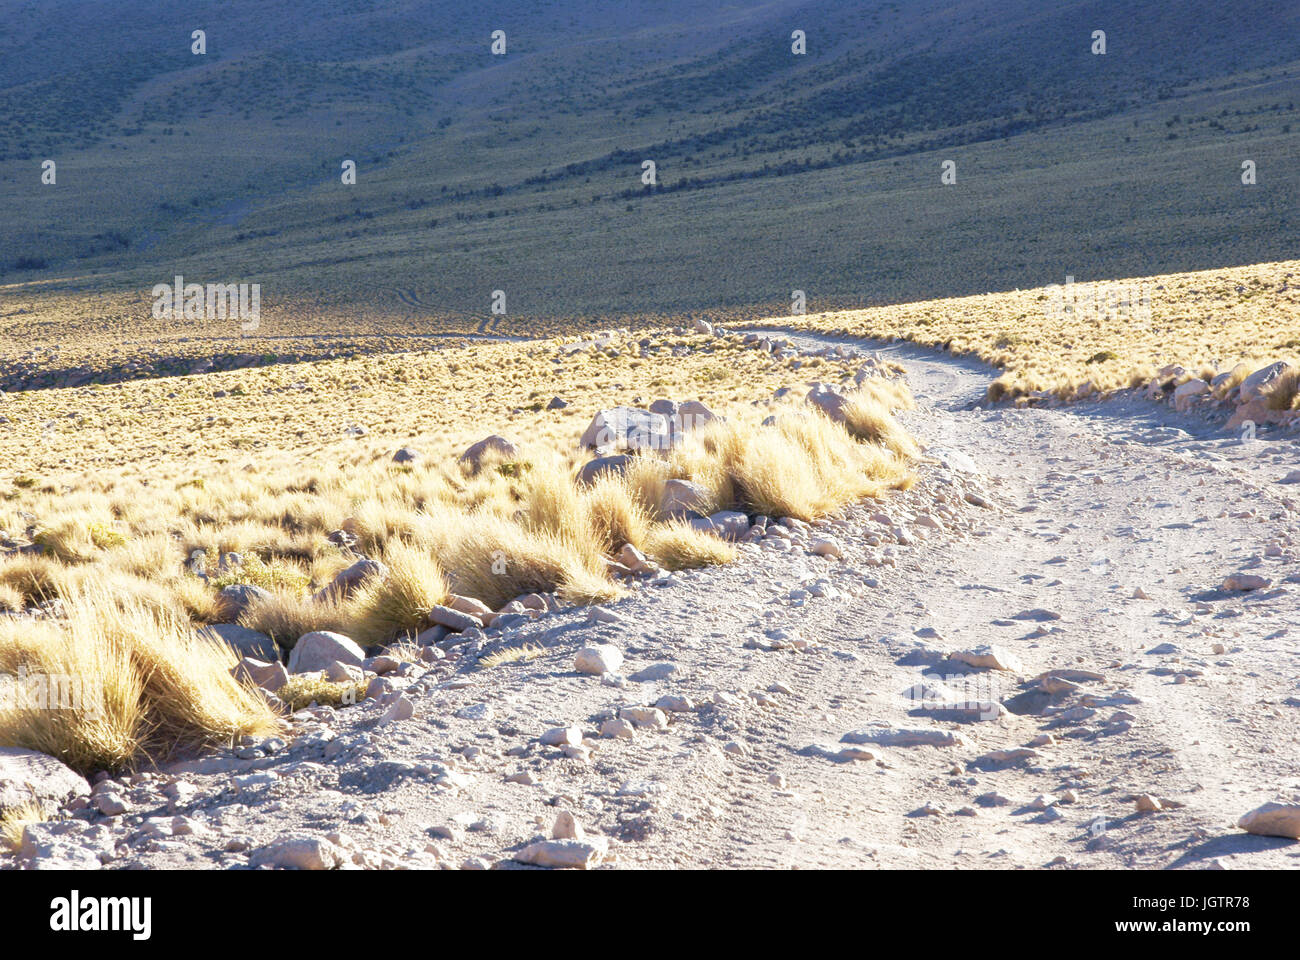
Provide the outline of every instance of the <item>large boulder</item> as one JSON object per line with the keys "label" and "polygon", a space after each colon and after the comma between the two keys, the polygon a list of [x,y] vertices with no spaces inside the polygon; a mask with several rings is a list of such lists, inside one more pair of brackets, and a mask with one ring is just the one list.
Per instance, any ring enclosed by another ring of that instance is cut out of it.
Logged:
{"label": "large boulder", "polygon": [[497,455],[504,461],[509,461],[517,459],[519,452],[516,446],[509,440],[499,435],[492,435],[473,444],[463,452],[458,461],[477,471],[484,457],[489,454]]}
{"label": "large boulder", "polygon": [[400,464],[413,463],[420,461],[423,455],[418,451],[408,446],[398,449],[393,455],[392,462]]}
{"label": "large boulder", "polygon": [[575,481],[582,485],[591,485],[601,473],[610,472],[621,474],[630,462],[631,458],[624,454],[598,457],[590,461],[579,470]]}
{"label": "large boulder", "polygon": [[833,386],[822,383],[816,383],[805,397],[805,402],[815,407],[824,415],[834,422],[841,423],[846,419],[844,410],[848,402],[848,398]]}
{"label": "large boulder", "polygon": [[246,656],[231,670],[231,674],[235,679],[263,689],[271,693],[277,693],[288,681],[288,674],[284,666],[278,661],[264,661]]}
{"label": "large boulder", "polygon": [[678,404],[674,401],[664,398],[660,398],[652,402],[648,408],[650,412],[659,414],[671,418],[678,412]]}
{"label": "large boulder", "polygon": [[580,438],[580,445],[585,448],[593,448],[602,452],[645,450],[665,450],[671,446],[672,440],[669,419],[665,415],[634,407],[620,406],[598,412]]}
{"label": "large boulder", "polygon": [[234,622],[256,602],[271,599],[272,594],[265,589],[252,584],[237,583],[228,585],[219,592],[218,600],[223,618],[228,621]]}
{"label": "large boulder", "polygon": [[1211,387],[1205,381],[1198,379],[1191,379],[1176,387],[1173,393],[1174,405],[1179,412],[1186,411],[1195,398],[1209,393]]}
{"label": "large boulder", "polygon": [[1246,378],[1241,384],[1239,392],[1239,402],[1246,403],[1261,398],[1267,387],[1289,370],[1289,364],[1283,361],[1278,361],[1256,371]]}
{"label": "large boulder", "polygon": [[1270,802],[1264,804],[1245,814],[1238,822],[1238,827],[1252,834],[1296,839],[1300,839],[1300,805]]}
{"label": "large boulder", "polygon": [[740,511],[719,511],[705,518],[696,518],[688,521],[690,525],[699,531],[712,534],[726,540],[738,541],[749,532],[751,525],[748,515]]}
{"label": "large boulder", "polygon": [[700,485],[689,480],[671,479],[665,483],[660,509],[667,518],[679,519],[702,516],[709,504],[710,496],[707,490]]}
{"label": "large boulder", "polygon": [[350,597],[365,580],[371,577],[386,578],[389,571],[381,561],[363,557],[337,574],[332,582],[316,594],[314,600],[321,601],[328,599],[332,596],[342,600]]}
{"label": "large boulder", "polygon": [[90,795],[90,786],[86,780],[54,757],[35,751],[13,747],[0,747],[0,813],[32,803],[38,803],[48,816],[71,798]]}
{"label": "large boulder", "polygon": [[274,641],[269,636],[233,623],[218,623],[203,628],[198,631],[200,636],[223,642],[232,648],[241,658],[248,657],[263,661],[275,661],[279,659],[279,650]]}
{"label": "large boulder", "polygon": [[289,673],[296,674],[323,671],[336,661],[349,665],[361,667],[365,659],[364,650],[348,637],[328,631],[315,631],[302,636],[294,646],[290,654],[288,665]]}
{"label": "large boulder", "polygon": [[672,425],[676,433],[688,432],[720,418],[709,409],[706,405],[699,401],[685,401],[678,405],[672,416]]}

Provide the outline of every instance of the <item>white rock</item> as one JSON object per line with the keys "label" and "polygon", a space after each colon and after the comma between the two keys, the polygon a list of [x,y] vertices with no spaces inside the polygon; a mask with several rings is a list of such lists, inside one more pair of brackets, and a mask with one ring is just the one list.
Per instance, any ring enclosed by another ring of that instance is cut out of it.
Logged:
{"label": "white rock", "polygon": [[332,632],[319,631],[306,634],[294,645],[289,657],[288,670],[292,675],[327,670],[335,661],[360,668],[365,658],[364,652],[351,638]]}
{"label": "white rock", "polygon": [[564,745],[577,746],[582,744],[582,731],[580,727],[574,726],[552,728],[541,735],[540,741],[543,745],[552,746],[560,746]]}
{"label": "white rock", "polygon": [[343,851],[323,838],[303,835],[282,838],[254,852],[250,857],[249,865],[254,868],[265,866],[277,869],[321,870],[335,869],[343,864],[346,858]]}
{"label": "white rock", "polygon": [[73,797],[86,796],[90,793],[90,787],[86,780],[54,757],[35,751],[13,747],[0,747],[0,812],[36,801],[49,812]]}
{"label": "white rock", "polygon": [[661,730],[667,729],[668,725],[667,718],[663,712],[653,707],[626,707],[619,710],[618,718],[632,723],[634,727]]}
{"label": "white rock", "polygon": [[586,647],[578,651],[575,657],[575,669],[581,673],[596,675],[617,672],[624,662],[623,654],[614,645],[600,644]]}
{"label": "white rock", "polygon": [[996,645],[984,645],[970,650],[953,652],[948,659],[978,668],[996,670],[1023,673],[1023,666],[1019,660],[1003,648]]}
{"label": "white rock", "polygon": [[585,840],[585,832],[572,813],[568,811],[562,811],[557,815],[552,828],[552,839],[561,840],[574,840],[581,841]]}
{"label": "white rock", "polygon": [[403,695],[399,695],[380,718],[379,725],[384,725],[405,720],[411,719],[414,714],[414,704]]}
{"label": "white rock", "polygon": [[1252,834],[1300,839],[1300,805],[1268,802],[1250,811],[1239,819],[1238,826]]}
{"label": "white rock", "polygon": [[839,542],[831,538],[820,538],[811,540],[808,548],[810,552],[816,555],[833,557],[839,559],[843,559],[843,550]]}
{"label": "white rock", "polygon": [[602,837],[594,837],[586,840],[570,839],[553,839],[531,843],[515,854],[515,859],[522,863],[551,868],[589,869],[599,865],[608,854],[608,841]]}
{"label": "white rock", "polygon": [[1226,578],[1222,584],[1223,590],[1240,591],[1250,591],[1267,588],[1271,584],[1272,580],[1254,574],[1238,573]]}

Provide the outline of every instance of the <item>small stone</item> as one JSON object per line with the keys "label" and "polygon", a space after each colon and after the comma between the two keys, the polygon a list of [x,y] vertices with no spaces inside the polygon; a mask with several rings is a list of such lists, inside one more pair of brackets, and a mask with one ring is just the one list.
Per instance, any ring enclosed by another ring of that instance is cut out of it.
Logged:
{"label": "small stone", "polygon": [[581,841],[585,840],[585,831],[570,811],[561,811],[557,816],[554,822],[551,833],[552,839],[561,840],[574,840]]}
{"label": "small stone", "polygon": [[110,791],[105,791],[94,794],[91,802],[101,814],[111,817],[119,816],[128,812],[131,808],[129,802],[118,793]]}
{"label": "small stone", "polygon": [[515,854],[515,859],[521,863],[550,868],[573,869],[589,869],[599,865],[608,853],[608,841],[602,837],[594,837],[588,840],[568,839],[552,839],[531,843]]}
{"label": "small stone", "polygon": [[414,714],[414,704],[404,695],[399,695],[380,718],[379,722],[380,726],[411,719]]}
{"label": "small stone", "polygon": [[972,667],[1019,673],[1023,672],[1023,668],[1019,660],[1003,648],[995,645],[984,645],[968,650],[955,652],[949,655],[949,659]]}
{"label": "small stone", "polygon": [[616,672],[622,666],[624,659],[623,654],[615,646],[602,644],[586,647],[578,651],[575,657],[575,668],[578,672],[591,675],[600,675]]}
{"label": "small stone", "polygon": [[574,726],[560,727],[549,729],[541,736],[540,741],[544,746],[579,746],[582,742],[582,731],[580,727]]}
{"label": "small stone", "polygon": [[808,547],[810,553],[821,556],[826,556],[841,559],[843,558],[843,549],[839,542],[831,538],[811,540]]}
{"label": "small stone", "polygon": [[613,738],[634,739],[635,735],[634,727],[629,721],[622,719],[611,719],[603,721],[599,729],[600,737]]}
{"label": "small stone", "polygon": [[634,727],[643,729],[664,730],[668,728],[667,718],[663,712],[654,707],[627,707],[619,710],[618,718],[632,723]]}
{"label": "small stone", "polygon": [[250,857],[249,864],[254,868],[265,866],[277,869],[324,870],[337,869],[345,860],[344,852],[323,838],[308,836],[291,836],[279,840],[254,852]]}
{"label": "small stone", "polygon": [[1253,574],[1239,573],[1227,577],[1222,584],[1223,590],[1236,591],[1252,591],[1267,588],[1273,582],[1267,578]]}

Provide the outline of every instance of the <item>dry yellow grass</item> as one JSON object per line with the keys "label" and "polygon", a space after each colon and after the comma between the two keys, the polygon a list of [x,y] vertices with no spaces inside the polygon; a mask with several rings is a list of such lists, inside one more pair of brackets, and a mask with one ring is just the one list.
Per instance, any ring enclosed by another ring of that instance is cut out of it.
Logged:
{"label": "dry yellow grass", "polygon": [[1300,294],[1293,280],[1300,271],[1300,260],[1094,283],[1050,287],[785,318],[777,322],[799,328],[883,339],[903,339],[977,357],[1007,371],[989,388],[992,400],[1044,391],[1066,399],[1149,382],[1157,369],[1174,363],[1190,371],[1209,370],[1228,371],[1240,361],[1255,369],[1280,358],[1294,363],[1300,352]]}
{"label": "dry yellow grass", "polygon": [[488,669],[508,663],[527,662],[542,656],[546,653],[544,648],[530,644],[525,644],[520,646],[501,648],[479,659],[478,666],[482,669]]}
{"label": "dry yellow grass", "polygon": [[675,570],[725,564],[735,559],[736,551],[734,547],[713,534],[700,531],[681,521],[669,521],[655,527],[650,533],[644,544],[647,555],[669,570]]}
{"label": "dry yellow grass", "polygon": [[30,824],[44,822],[48,819],[45,810],[39,802],[29,801],[14,807],[6,808],[0,815],[0,850],[16,851],[21,847],[24,828]]}
{"label": "dry yellow grass", "polygon": [[205,744],[230,743],[244,735],[271,734],[278,729],[276,717],[260,697],[234,680],[228,672],[237,660],[227,646],[197,636],[190,625],[166,610],[104,588],[91,588],[63,597],[67,612],[63,620],[32,623],[0,623],[0,672],[16,678],[43,678],[44,699],[7,698],[0,706],[0,744],[20,746],[53,755],[82,773],[129,768],[141,762],[158,762],[194,751]]}
{"label": "dry yellow grass", "polygon": [[[62,598],[66,617],[6,623],[0,631],[0,669],[17,667],[105,679],[100,711],[0,716],[0,743],[18,743],[58,755],[80,770],[115,769],[160,759],[267,728],[275,720],[257,696],[230,678],[231,651],[193,636],[194,626],[229,618],[217,592],[228,584],[251,583],[271,593],[245,610],[239,621],[288,647],[311,630],[335,630],[373,646],[399,642],[425,626],[427,610],[452,592],[477,598],[495,609],[523,593],[552,591],[573,602],[613,601],[626,591],[609,573],[610,557],[629,542],[672,569],[728,562],[735,547],[657,514],[665,481],[688,478],[708,489],[712,506],[810,519],[910,482],[910,443],[888,411],[910,402],[903,388],[873,382],[853,396],[851,432],[801,405],[751,402],[808,379],[848,383],[853,364],[819,360],[800,369],[732,341],[669,337],[662,356],[638,357],[634,338],[625,336],[574,352],[564,343],[493,346],[414,357],[380,357],[100,389],[41,391],[5,401],[19,424],[58,421],[73,404],[116,418],[120,433],[83,419],[76,435],[53,431],[44,445],[23,446],[23,429],[0,434],[0,447],[17,469],[0,479],[0,529],[40,549],[0,557],[0,602],[12,608]],[[608,473],[587,487],[573,479],[589,455],[574,443],[595,410],[624,402],[648,404],[655,396],[701,400],[728,419],[705,425],[668,453],[637,456],[624,475]],[[367,555],[382,559],[391,573],[344,596],[313,597],[355,557],[327,537],[345,529]],[[455,459],[466,446],[490,433],[504,433],[519,443],[519,457],[490,459],[474,472]],[[281,694],[289,705],[347,701],[356,691],[318,678],[301,679]],[[205,439],[196,409],[213,409],[209,392],[216,384],[233,392],[217,431]],[[393,463],[392,450],[414,445],[424,456],[411,464]],[[554,391],[571,401],[567,411],[540,410]],[[368,435],[353,437],[342,428],[361,420]],[[759,425],[766,413],[777,413],[775,426]]]}

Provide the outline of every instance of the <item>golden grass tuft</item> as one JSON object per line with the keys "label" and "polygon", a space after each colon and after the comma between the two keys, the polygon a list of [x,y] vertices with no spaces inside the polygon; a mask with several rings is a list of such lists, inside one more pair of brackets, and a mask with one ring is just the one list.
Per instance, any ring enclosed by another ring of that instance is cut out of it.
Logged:
{"label": "golden grass tuft", "polygon": [[902,458],[917,459],[921,453],[915,442],[893,415],[896,409],[910,409],[915,405],[909,393],[898,384],[881,381],[869,381],[859,389],[849,394],[843,411],[845,418],[844,426],[850,436],[857,440],[881,445]]}
{"label": "golden grass tuft", "polygon": [[15,852],[21,847],[24,829],[30,824],[45,822],[48,818],[42,805],[34,801],[28,801],[16,806],[7,808],[0,813],[0,849],[6,849],[11,852]]}
{"label": "golden grass tuft", "polygon": [[736,548],[713,534],[698,530],[684,522],[674,520],[654,527],[646,539],[644,546],[646,554],[668,570],[678,570],[726,564],[733,561],[737,554]]}
{"label": "golden grass tuft", "polygon": [[586,493],[591,529],[600,549],[605,553],[614,553],[626,542],[640,548],[648,533],[651,521],[640,491],[634,492],[631,480],[608,472],[600,475]]}
{"label": "golden grass tuft", "polygon": [[1268,409],[1275,411],[1287,411],[1300,409],[1300,369],[1292,368],[1285,371],[1266,387],[1262,394],[1263,398]]}
{"label": "golden grass tuft", "polygon": [[800,412],[779,416],[773,426],[760,427],[737,420],[713,423],[692,434],[670,457],[686,476],[711,489],[719,505],[774,516],[811,520],[829,514],[848,503],[900,487],[911,474],[905,459],[879,445],[856,443],[845,428],[818,414]]}
{"label": "golden grass tuft", "polygon": [[327,681],[321,674],[301,674],[290,677],[288,682],[276,694],[291,712],[305,708],[314,703],[323,706],[340,707],[359,703],[364,699],[366,684],[360,683]]}
{"label": "golden grass tuft", "polygon": [[385,546],[382,560],[389,570],[386,578],[371,577],[365,580],[348,603],[349,617],[348,636],[362,644],[382,644],[399,637],[415,634],[427,624],[427,615],[433,606],[445,603],[449,590],[441,568],[430,549],[396,539]]}
{"label": "golden grass tuft", "polygon": [[48,703],[28,703],[12,698],[0,706],[0,744],[23,747],[53,755],[83,774],[132,768],[142,761],[158,763],[216,744],[228,744],[245,735],[268,735],[278,730],[276,716],[258,695],[230,677],[235,657],[226,645],[199,636],[171,611],[128,597],[110,597],[102,590],[84,590],[66,598],[66,620],[0,624],[0,673],[47,677],[53,685]]}
{"label": "golden grass tuft", "polygon": [[480,669],[489,669],[509,663],[530,661],[544,655],[547,651],[542,647],[530,643],[519,646],[502,648],[479,659],[477,664]]}
{"label": "golden grass tuft", "polygon": [[347,604],[331,596],[318,600],[298,594],[280,592],[252,602],[237,622],[241,625],[269,636],[281,647],[291,650],[300,637],[310,632],[325,631],[344,633],[350,627],[351,617]]}

